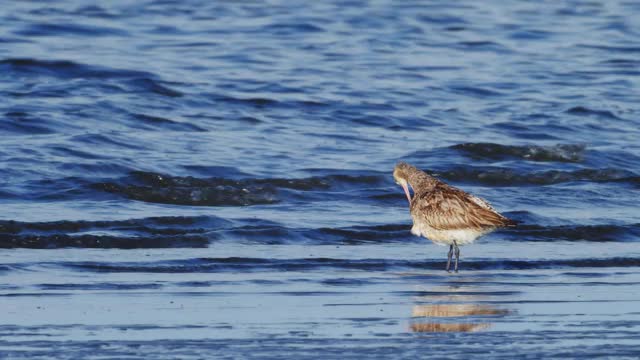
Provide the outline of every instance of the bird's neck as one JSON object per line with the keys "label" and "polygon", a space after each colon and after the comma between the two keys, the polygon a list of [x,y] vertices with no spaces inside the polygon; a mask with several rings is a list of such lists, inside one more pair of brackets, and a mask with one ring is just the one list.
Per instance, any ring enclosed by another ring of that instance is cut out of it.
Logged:
{"label": "bird's neck", "polygon": [[433,190],[439,181],[435,178],[431,176],[420,170],[416,170],[410,174],[407,179],[415,194],[426,192]]}

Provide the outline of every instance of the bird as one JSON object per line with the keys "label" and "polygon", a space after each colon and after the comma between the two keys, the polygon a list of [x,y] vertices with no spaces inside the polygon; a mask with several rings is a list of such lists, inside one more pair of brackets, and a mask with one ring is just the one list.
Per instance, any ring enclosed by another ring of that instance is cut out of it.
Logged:
{"label": "bird", "polygon": [[[460,252],[459,246],[471,244],[478,238],[499,228],[516,226],[517,222],[498,213],[487,201],[448,184],[405,162],[400,162],[394,167],[393,175],[395,182],[403,188],[407,198],[413,223],[411,231],[413,235],[426,237],[434,243],[443,246],[449,245],[448,257],[446,271],[450,272],[452,258],[455,253],[455,266],[454,271],[458,273],[458,267]],[[413,191],[413,197],[409,191],[409,185]]]}

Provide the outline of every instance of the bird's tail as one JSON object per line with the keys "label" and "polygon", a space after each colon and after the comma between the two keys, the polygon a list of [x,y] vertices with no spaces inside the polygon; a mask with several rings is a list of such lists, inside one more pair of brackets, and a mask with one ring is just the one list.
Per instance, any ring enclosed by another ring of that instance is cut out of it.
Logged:
{"label": "bird's tail", "polygon": [[510,219],[505,217],[502,225],[505,227],[515,227],[521,222],[516,220]]}

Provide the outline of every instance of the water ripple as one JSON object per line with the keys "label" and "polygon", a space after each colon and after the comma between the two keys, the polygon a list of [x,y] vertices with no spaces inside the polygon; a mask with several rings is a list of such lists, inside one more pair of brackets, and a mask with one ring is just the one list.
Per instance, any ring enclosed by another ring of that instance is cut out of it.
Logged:
{"label": "water ripple", "polygon": [[[419,261],[384,259],[345,259],[323,258],[278,259],[230,257],[226,258],[208,258],[168,261],[149,263],[74,262],[62,262],[54,264],[57,266],[71,268],[79,271],[121,273],[204,273],[232,272],[295,271],[308,271],[326,269],[358,270],[364,271],[415,270],[444,270],[445,261]],[[635,267],[640,266],[640,258],[603,258],[552,260],[471,260],[463,262],[466,270],[513,270],[570,268]]]}
{"label": "water ripple", "polygon": [[95,37],[102,36],[115,36],[124,37],[129,35],[128,32],[121,29],[109,27],[90,25],[71,24],[69,23],[64,24],[48,23],[40,23],[38,24],[32,24],[20,30],[13,32],[17,35],[33,37],[44,36],[70,36],[68,35],[79,36]]}
{"label": "water ripple", "polygon": [[473,158],[482,158],[496,160],[502,160],[512,158],[517,158],[534,161],[583,162],[585,147],[584,145],[560,144],[553,146],[539,146],[535,145],[523,146],[513,146],[489,143],[464,143],[456,145],[450,147],[453,149],[458,150],[470,155]]}
{"label": "water ripple", "polygon": [[491,186],[511,186],[534,185],[546,185],[577,181],[606,182],[636,182],[638,176],[631,171],[619,169],[583,169],[571,171],[551,170],[532,173],[519,172],[512,169],[496,167],[456,167],[454,168],[436,172],[436,175],[445,179],[465,183],[478,183]]}
{"label": "water ripple", "polygon": [[306,191],[328,189],[341,183],[369,183],[373,181],[378,181],[378,177],[366,176],[335,175],[323,177],[313,177],[302,179],[281,179],[277,178],[267,179],[246,179],[238,180],[222,178],[212,178],[206,179],[190,177],[178,177],[154,173],[136,171],[119,183],[97,183],[91,186],[99,190],[117,194],[136,200],[151,202],[187,205],[212,206],[243,206],[265,204],[272,204],[280,202],[278,195],[278,189],[288,189],[300,191]]}

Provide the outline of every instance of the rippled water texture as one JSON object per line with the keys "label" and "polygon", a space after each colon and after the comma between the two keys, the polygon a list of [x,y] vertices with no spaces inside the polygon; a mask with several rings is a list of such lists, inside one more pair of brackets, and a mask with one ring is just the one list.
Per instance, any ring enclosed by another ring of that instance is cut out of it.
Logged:
{"label": "rippled water texture", "polygon": [[[640,354],[640,192],[640,6],[634,1],[327,1],[294,3],[285,1],[112,1],[97,5],[72,1],[5,1],[0,8],[0,259],[0,357],[92,359],[207,358],[351,359],[374,358],[635,358]],[[444,273],[446,249],[411,235],[406,199],[390,175],[395,163],[402,159],[492,202],[498,210],[521,223],[518,227],[496,232],[462,250],[461,273]]]}

